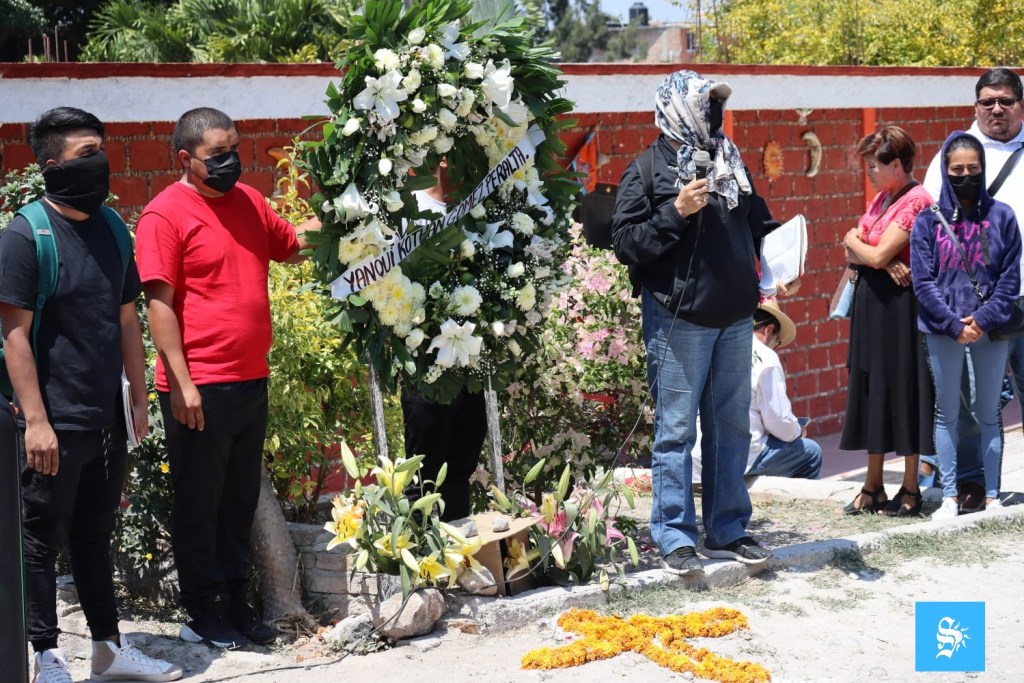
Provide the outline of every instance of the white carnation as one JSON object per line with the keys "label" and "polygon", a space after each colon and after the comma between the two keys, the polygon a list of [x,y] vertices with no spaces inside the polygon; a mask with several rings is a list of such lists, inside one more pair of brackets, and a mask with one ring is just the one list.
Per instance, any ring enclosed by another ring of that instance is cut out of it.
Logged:
{"label": "white carnation", "polygon": [[471,111],[473,106],[475,103],[476,96],[473,92],[463,88],[460,92],[460,102],[455,111],[457,115],[463,118],[467,117]]}
{"label": "white carnation", "polygon": [[461,316],[470,316],[476,313],[479,309],[483,301],[479,291],[474,287],[467,285],[455,288],[452,293],[449,299],[449,310]]}
{"label": "white carnation", "polygon": [[519,309],[525,312],[530,310],[536,305],[536,292],[534,286],[530,283],[528,283],[520,289],[516,302]]}
{"label": "white carnation", "polygon": [[516,212],[511,219],[511,227],[518,233],[522,235],[528,236],[533,234],[535,226],[534,222],[530,216],[521,212]]}
{"label": "white carnation", "polygon": [[374,54],[375,65],[381,73],[385,73],[396,70],[400,65],[400,61],[398,55],[390,49],[382,48],[377,50]]}
{"label": "white carnation", "polygon": [[415,92],[421,86],[421,75],[419,71],[413,68],[405,77],[402,82],[404,89],[409,93]]}
{"label": "white carnation", "polygon": [[425,62],[432,68],[436,70],[442,68],[444,63],[444,51],[439,45],[432,43],[424,47],[423,55]]}
{"label": "white carnation", "polygon": [[414,145],[421,146],[433,141],[438,135],[438,128],[435,126],[427,126],[411,134],[409,139]]}

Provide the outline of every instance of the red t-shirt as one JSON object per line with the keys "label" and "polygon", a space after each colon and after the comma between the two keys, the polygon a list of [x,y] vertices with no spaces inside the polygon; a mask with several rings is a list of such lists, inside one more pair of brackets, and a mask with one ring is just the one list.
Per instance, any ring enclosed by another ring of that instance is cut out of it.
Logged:
{"label": "red t-shirt", "polygon": [[[242,381],[267,377],[270,371],[266,360],[272,338],[267,280],[270,260],[283,261],[293,255],[299,246],[293,225],[276,215],[259,191],[240,183],[219,199],[206,197],[181,182],[167,187],[146,206],[137,224],[136,251],[141,282],[163,281],[174,287],[174,309],[183,336],[183,350],[192,380],[196,385]],[[158,357],[156,379],[158,390],[169,391],[165,368]]]}

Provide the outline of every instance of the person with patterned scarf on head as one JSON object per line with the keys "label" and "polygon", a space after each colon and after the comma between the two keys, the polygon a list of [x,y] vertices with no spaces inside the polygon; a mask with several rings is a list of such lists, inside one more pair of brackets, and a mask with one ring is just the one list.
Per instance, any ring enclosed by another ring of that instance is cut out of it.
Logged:
{"label": "person with patterned scarf on head", "polygon": [[652,469],[653,503],[650,531],[662,555],[665,572],[689,577],[704,572],[696,553],[698,530],[692,489],[691,452],[695,443],[698,410],[702,417],[703,556],[764,564],[772,555],[745,532],[753,510],[743,479],[749,446],[750,364],[752,349],[752,314],[760,302],[756,261],[763,235],[778,226],[755,190],[735,144],[723,133],[724,109],[732,88],[687,70],[672,73],[658,88],[655,99],[655,122],[662,134],[622,174],[612,226],[615,254],[629,269],[635,292],[642,295],[642,321],[651,391],[656,403]]}

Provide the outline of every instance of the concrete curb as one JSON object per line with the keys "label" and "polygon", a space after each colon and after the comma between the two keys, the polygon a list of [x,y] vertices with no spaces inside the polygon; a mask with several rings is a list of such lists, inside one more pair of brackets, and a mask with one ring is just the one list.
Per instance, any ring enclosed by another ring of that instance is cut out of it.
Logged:
{"label": "concrete curb", "polygon": [[[870,552],[888,538],[900,535],[953,535],[992,520],[1024,518],[1024,505],[975,513],[948,520],[932,521],[879,531],[799,544],[776,549],[770,564],[759,567],[750,567],[733,561],[721,560],[704,560],[705,578],[701,580],[666,575],[660,568],[627,574],[627,586],[612,585],[612,592],[663,585],[680,585],[685,588],[722,587],[736,585],[768,569],[817,569],[831,562],[838,550]],[[557,587],[538,588],[510,598],[494,598],[449,594],[447,618],[472,618],[492,632],[508,631],[533,623],[569,608],[582,608],[599,606],[608,603],[608,596],[596,583],[571,588]]]}

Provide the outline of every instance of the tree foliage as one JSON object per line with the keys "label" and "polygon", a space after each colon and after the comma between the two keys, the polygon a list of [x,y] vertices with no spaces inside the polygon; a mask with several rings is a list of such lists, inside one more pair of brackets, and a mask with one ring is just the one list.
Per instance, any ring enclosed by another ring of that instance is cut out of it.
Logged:
{"label": "tree foliage", "polygon": [[82,59],[88,61],[209,62],[308,62],[337,60],[349,45],[345,39],[350,18],[360,4],[360,0],[177,0],[167,8],[156,2],[137,2],[133,0],[110,0],[94,17],[88,42],[83,50]]}
{"label": "tree foliage", "polygon": [[608,38],[607,23],[609,18],[601,11],[600,0],[522,0],[523,13],[535,28],[538,41],[550,40],[564,62],[588,62],[595,50],[604,50]]}
{"label": "tree foliage", "polygon": [[845,65],[965,66],[1021,63],[1024,59],[1024,43],[1013,38],[1024,32],[1024,18],[1016,4],[1008,0],[877,0],[871,3],[845,0],[710,0],[698,0],[704,22],[702,33],[704,59],[710,62]]}

